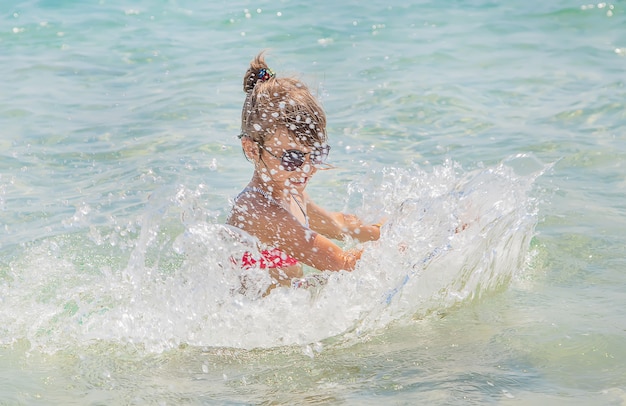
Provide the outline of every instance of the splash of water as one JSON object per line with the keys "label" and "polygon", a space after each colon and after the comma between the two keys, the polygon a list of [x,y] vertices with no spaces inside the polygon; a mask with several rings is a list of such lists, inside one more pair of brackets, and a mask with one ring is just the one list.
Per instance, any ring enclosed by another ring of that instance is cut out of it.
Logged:
{"label": "splash of water", "polygon": [[518,156],[492,167],[466,171],[451,161],[427,171],[416,166],[410,170],[393,168],[373,172],[349,187],[350,202],[364,218],[388,217],[379,241],[366,244],[362,260],[354,271],[329,274],[326,286],[310,289],[275,289],[266,298],[261,296],[271,281],[263,270],[248,270],[246,291],[240,290],[242,273],[231,260],[256,247],[254,239],[218,222],[212,213],[202,212],[195,192],[182,188],[171,195],[153,196],[139,219],[123,233],[125,240],[120,245],[119,232],[112,238],[113,230],[90,229],[30,244],[0,275],[0,344],[26,340],[34,347],[50,351],[97,341],[124,343],[157,352],[184,345],[248,348],[311,344],[337,336],[350,341],[395,321],[446,309],[458,303],[505,286],[514,274],[524,268],[537,217],[531,192],[534,181],[546,168],[530,157]]}

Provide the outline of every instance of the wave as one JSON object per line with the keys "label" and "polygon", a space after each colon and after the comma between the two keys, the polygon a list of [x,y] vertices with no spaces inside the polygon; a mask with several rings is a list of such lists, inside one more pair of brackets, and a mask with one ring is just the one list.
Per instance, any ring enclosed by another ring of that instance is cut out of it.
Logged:
{"label": "wave", "polygon": [[92,224],[79,231],[26,244],[0,274],[0,343],[5,345],[26,340],[32,347],[51,352],[97,342],[131,345],[149,352],[159,352],[185,345],[204,347],[267,348],[304,344],[311,351],[322,348],[324,340],[351,343],[392,323],[445,311],[456,305],[506,287],[510,280],[526,266],[537,220],[536,199],[532,196],[534,182],[548,167],[531,156],[518,155],[493,166],[467,171],[453,161],[426,169],[416,166],[408,169],[392,168],[374,171],[348,186],[348,203],[365,219],[387,218],[380,241],[366,243],[362,259],[353,272],[328,273],[325,285],[306,289],[275,289],[264,298],[262,294],[270,281],[263,270],[248,270],[248,290],[241,291],[241,273],[230,259],[255,248],[255,240],[220,222],[210,213],[201,210],[196,191],[182,187],[171,193],[155,193],[137,218],[126,222],[115,218],[106,226]]}

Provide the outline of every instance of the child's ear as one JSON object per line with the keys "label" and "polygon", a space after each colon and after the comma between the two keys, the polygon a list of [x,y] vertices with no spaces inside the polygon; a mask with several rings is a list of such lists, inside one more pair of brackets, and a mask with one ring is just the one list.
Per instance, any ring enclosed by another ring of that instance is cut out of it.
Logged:
{"label": "child's ear", "polygon": [[243,137],[242,140],[242,146],[245,156],[250,160],[256,161],[260,154],[259,146],[257,142],[253,141],[250,137]]}

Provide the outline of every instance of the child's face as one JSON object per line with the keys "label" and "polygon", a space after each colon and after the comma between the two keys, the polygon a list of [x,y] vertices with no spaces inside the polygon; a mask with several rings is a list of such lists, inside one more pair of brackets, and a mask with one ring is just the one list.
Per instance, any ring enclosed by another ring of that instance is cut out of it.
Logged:
{"label": "child's face", "polygon": [[[315,151],[313,148],[309,147],[298,141],[295,135],[285,129],[277,131],[275,135],[267,139],[261,149],[261,158],[265,165],[260,165],[259,168],[263,173],[269,171],[271,181],[278,183],[277,187],[285,188],[291,191],[302,192],[310,179],[316,171],[316,169],[311,160],[311,156]],[[302,165],[297,165],[302,161]]]}

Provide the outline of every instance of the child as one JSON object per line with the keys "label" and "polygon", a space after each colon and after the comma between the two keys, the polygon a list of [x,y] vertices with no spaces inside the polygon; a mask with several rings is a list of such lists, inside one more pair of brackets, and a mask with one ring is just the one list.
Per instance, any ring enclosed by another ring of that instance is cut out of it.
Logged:
{"label": "child", "polygon": [[327,144],[326,119],[324,111],[305,85],[296,79],[277,77],[264,61],[262,52],[251,63],[244,77],[243,85],[246,96],[242,111],[241,140],[245,157],[254,164],[254,173],[251,180],[237,198],[227,223],[239,228],[256,237],[261,243],[261,256],[257,259],[247,252],[240,261],[243,268],[255,266],[267,269],[274,280],[281,285],[289,286],[293,278],[299,278],[303,276],[302,263],[323,271],[353,270],[361,255],[361,249],[343,250],[330,239],[342,239],[349,236],[363,242],[379,239],[380,233],[380,224],[366,225],[353,215],[327,211],[314,203],[304,191],[310,179],[324,163],[331,147]]}

